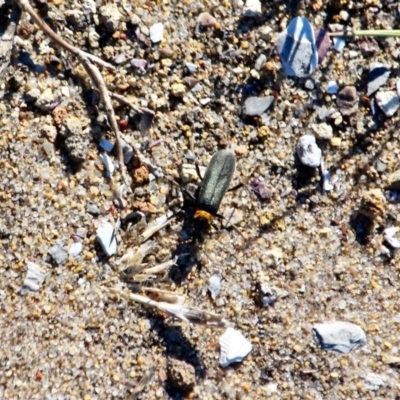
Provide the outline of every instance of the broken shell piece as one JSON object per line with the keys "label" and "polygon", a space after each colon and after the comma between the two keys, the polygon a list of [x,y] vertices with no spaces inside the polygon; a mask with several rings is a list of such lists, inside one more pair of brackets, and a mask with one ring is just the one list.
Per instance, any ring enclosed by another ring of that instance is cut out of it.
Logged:
{"label": "broken shell piece", "polygon": [[115,169],[115,166],[112,161],[110,157],[105,153],[101,153],[100,156],[101,159],[106,169],[106,175],[110,180],[112,177],[112,175]]}
{"label": "broken shell piece", "polygon": [[321,163],[322,154],[321,150],[316,143],[315,137],[311,135],[304,135],[300,137],[296,147],[297,154],[302,164],[310,167],[315,168],[319,167]]}
{"label": "broken shell piece", "polygon": [[331,177],[330,174],[329,170],[325,167],[323,159],[321,159],[321,164],[320,166],[322,178],[322,187],[324,191],[329,191],[334,189],[334,185],[337,181],[337,177]]}
{"label": "broken shell piece", "polygon": [[24,280],[23,285],[20,290],[20,294],[24,295],[28,293],[38,291],[45,279],[46,275],[45,271],[36,264],[27,260],[27,274]]}
{"label": "broken shell piece", "polygon": [[155,288],[143,287],[142,286],[141,291],[146,293],[148,297],[156,301],[169,303],[172,304],[183,305],[185,302],[185,297],[174,292],[159,289]]}
{"label": "broken shell piece", "polygon": [[150,223],[139,237],[138,239],[138,243],[140,243],[144,242],[149,238],[155,233],[167,225],[171,222],[173,213],[171,212],[167,212],[169,213],[163,215]]}
{"label": "broken shell piece", "polygon": [[103,220],[100,224],[96,231],[97,239],[103,250],[107,256],[111,256],[117,252],[117,244],[115,234],[115,230],[113,226],[108,222]]}
{"label": "broken shell piece", "polygon": [[396,249],[400,248],[400,241],[396,238],[394,236],[397,232],[399,228],[395,227],[391,227],[384,230],[384,239],[387,243],[391,244],[389,245],[395,249]]}
{"label": "broken shell piece", "polygon": [[221,351],[219,361],[220,365],[224,368],[228,366],[233,363],[241,362],[252,350],[252,344],[243,336],[241,332],[230,327],[225,331],[225,333],[219,338],[220,350]]}
{"label": "broken shell piece", "polygon": [[214,275],[210,277],[208,287],[209,290],[212,298],[214,300],[219,296],[221,289],[221,280],[219,276],[215,275]]}

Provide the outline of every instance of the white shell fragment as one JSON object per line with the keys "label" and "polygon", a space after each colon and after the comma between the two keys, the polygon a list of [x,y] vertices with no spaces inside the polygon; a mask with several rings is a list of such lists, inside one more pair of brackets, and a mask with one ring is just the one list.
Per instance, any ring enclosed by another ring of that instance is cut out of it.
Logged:
{"label": "white shell fragment", "polygon": [[362,328],[350,322],[334,321],[335,322],[319,323],[314,325],[313,330],[317,337],[321,346],[323,349],[335,351],[341,353],[348,353],[358,348],[366,343],[366,335]]}
{"label": "white shell fragment", "polygon": [[219,340],[220,350],[220,356],[219,361],[220,365],[224,368],[228,366],[233,363],[241,362],[252,350],[252,346],[251,342],[244,337],[240,331],[234,329],[229,326]]}
{"label": "white shell fragment", "polygon": [[22,286],[19,293],[24,295],[28,293],[38,291],[42,283],[44,282],[46,275],[45,271],[36,264],[30,261],[27,261],[27,274],[25,278]]}
{"label": "white shell fragment", "polygon": [[296,147],[297,154],[302,164],[310,167],[315,168],[319,167],[321,163],[322,154],[321,149],[317,146],[316,141],[314,136],[310,135],[304,135],[300,137]]}
{"label": "white shell fragment", "polygon": [[117,249],[117,244],[115,234],[115,230],[113,226],[108,222],[103,220],[100,224],[96,231],[97,239],[103,250],[107,256],[111,256],[116,253]]}
{"label": "white shell fragment", "polygon": [[397,233],[398,229],[397,227],[392,227],[384,230],[384,240],[389,243],[389,244],[392,248],[396,249],[400,248],[400,241],[396,238],[393,236]]}
{"label": "white shell fragment", "polygon": [[208,285],[208,288],[210,292],[212,299],[214,300],[219,296],[221,289],[221,280],[219,276],[215,275],[214,275],[210,277]]}
{"label": "white shell fragment", "polygon": [[163,39],[164,25],[161,23],[157,23],[153,25],[152,25],[149,30],[150,34],[150,38],[153,43],[157,43],[161,41]]}
{"label": "white shell fragment", "polygon": [[277,40],[277,50],[280,55],[284,71],[289,76],[295,76],[301,78],[308,77],[314,72],[318,65],[318,54],[315,41],[314,29],[308,20],[302,17],[293,18],[286,30],[280,34]]}
{"label": "white shell fragment", "polygon": [[111,158],[105,153],[101,153],[100,156],[101,159],[106,169],[106,175],[110,180],[112,177],[112,175],[115,170],[115,166]]}

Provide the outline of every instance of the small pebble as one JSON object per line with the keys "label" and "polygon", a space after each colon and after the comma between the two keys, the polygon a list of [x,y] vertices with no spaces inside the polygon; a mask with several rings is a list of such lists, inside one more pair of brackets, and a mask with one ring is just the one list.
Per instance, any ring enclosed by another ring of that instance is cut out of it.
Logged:
{"label": "small pebble", "polygon": [[178,83],[173,83],[171,87],[171,93],[176,97],[182,97],[185,95],[186,91],[186,87],[184,84]]}
{"label": "small pebble", "polygon": [[90,201],[88,201],[86,205],[86,212],[95,216],[100,215],[101,213],[101,212],[97,205]]}
{"label": "small pebble", "polygon": [[99,144],[100,147],[104,150],[108,152],[111,152],[113,150],[114,146],[114,144],[110,141],[106,139],[102,139]]}
{"label": "small pebble", "polygon": [[344,48],[346,44],[346,43],[345,39],[338,37],[334,37],[333,40],[334,49],[338,52],[341,52]]}
{"label": "small pebble", "polygon": [[341,88],[337,94],[337,105],[341,114],[346,116],[350,115],[354,113],[358,110],[358,98],[356,88],[353,86],[345,86]]}
{"label": "small pebble", "polygon": [[328,140],[332,139],[333,135],[333,130],[331,126],[326,123],[321,123],[319,124],[311,124],[311,129],[317,138],[320,139]]}
{"label": "small pebble", "polygon": [[115,234],[115,230],[113,226],[107,221],[103,220],[100,224],[96,231],[97,239],[102,248],[104,252],[107,256],[111,256],[117,252],[117,244]]}
{"label": "small pebble", "polygon": [[286,75],[291,76],[295,76],[300,78],[304,78],[310,76],[314,72],[318,65],[318,52],[317,52],[313,27],[307,19],[302,17],[295,17],[290,23],[286,30],[279,35],[277,41],[277,49],[281,59]]}
{"label": "small pebble", "polygon": [[68,258],[68,253],[59,245],[55,245],[49,249],[48,252],[54,261],[57,265],[62,265]]}
{"label": "small pebble", "polygon": [[400,248],[400,241],[396,238],[394,236],[397,232],[399,229],[396,227],[392,227],[390,228],[386,228],[384,231],[384,240],[389,243],[389,244],[392,248],[396,249]]}
{"label": "small pebble", "polygon": [[212,299],[215,300],[219,296],[221,289],[221,280],[219,276],[215,275],[214,275],[210,277],[208,285],[208,288],[210,292]]}
{"label": "small pebble", "polygon": [[257,58],[254,69],[259,70],[264,66],[264,65],[266,61],[266,56],[263,54],[262,54]]}
{"label": "small pebble", "polygon": [[241,332],[233,328],[229,327],[225,332],[219,339],[220,349],[220,356],[219,361],[220,365],[224,368],[228,366],[233,363],[237,363],[242,361],[252,350],[252,344],[243,336]]}
{"label": "small pebble", "polygon": [[153,25],[152,25],[149,30],[150,36],[152,43],[158,43],[162,41],[163,37],[164,29],[164,25],[161,23],[157,23]]}
{"label": "small pebble", "polygon": [[316,168],[320,166],[322,156],[322,152],[316,143],[315,137],[311,135],[305,135],[299,138],[296,149],[297,154],[302,164],[309,167]]}
{"label": "small pebble", "polygon": [[260,0],[246,0],[244,8],[244,16],[247,17],[257,17],[261,15],[262,11],[261,3]]}
{"label": "small pebble", "polygon": [[386,67],[382,64],[377,62],[370,65],[370,71],[368,77],[367,92],[367,96],[369,96],[378,90],[381,86],[385,85],[388,80],[390,76],[391,70]]}
{"label": "small pebble", "polygon": [[193,74],[197,72],[197,68],[196,64],[188,62],[185,65],[187,69],[190,74]]}
{"label": "small pebble", "polygon": [[74,242],[70,247],[68,251],[69,256],[73,257],[74,258],[76,257],[82,252],[83,248],[82,242]]}
{"label": "small pebble", "polygon": [[336,81],[329,81],[327,86],[326,89],[326,93],[331,94],[336,94],[338,91],[338,86]]}
{"label": "small pebble", "polygon": [[248,97],[245,101],[245,103],[242,111],[244,116],[259,116],[266,112],[275,100],[274,96],[267,96],[263,97]]}
{"label": "small pebble", "polygon": [[316,42],[316,46],[318,54],[318,64],[321,64],[332,44],[332,40],[331,40],[327,31],[323,29],[318,29],[315,33]]}
{"label": "small pebble", "polygon": [[341,353],[348,353],[358,348],[366,343],[366,336],[364,331],[359,326],[349,322],[335,321],[334,322],[320,323],[314,325],[313,330],[319,341],[320,345],[323,349],[335,351]]}
{"label": "small pebble", "polygon": [[266,200],[271,199],[273,195],[273,191],[267,187],[266,182],[257,178],[252,181],[250,186],[252,190],[257,196],[260,200]]}
{"label": "small pebble", "polygon": [[198,17],[197,22],[200,26],[207,27],[213,27],[217,24],[217,20],[210,14],[207,12],[203,12],[205,13],[201,13]]}
{"label": "small pebble", "polygon": [[390,91],[380,91],[375,95],[375,99],[379,107],[386,116],[389,117],[393,116],[395,114],[399,107],[399,98],[396,92]]}

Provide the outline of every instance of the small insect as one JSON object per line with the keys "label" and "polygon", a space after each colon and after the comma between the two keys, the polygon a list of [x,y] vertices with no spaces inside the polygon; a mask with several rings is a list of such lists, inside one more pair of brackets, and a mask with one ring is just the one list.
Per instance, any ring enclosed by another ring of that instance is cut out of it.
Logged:
{"label": "small insect", "polygon": [[207,229],[213,222],[214,217],[218,216],[218,210],[225,194],[228,190],[235,170],[235,156],[230,150],[219,150],[212,158],[206,170],[203,180],[196,193],[196,210],[194,216],[197,229]]}

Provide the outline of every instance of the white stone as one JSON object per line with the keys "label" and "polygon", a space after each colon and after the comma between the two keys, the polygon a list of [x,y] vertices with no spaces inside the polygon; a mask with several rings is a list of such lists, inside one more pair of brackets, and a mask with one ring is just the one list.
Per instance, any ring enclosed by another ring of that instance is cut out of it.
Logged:
{"label": "white stone", "polygon": [[69,256],[70,256],[74,258],[78,256],[82,251],[83,247],[82,242],[74,242],[70,247],[68,251]]}
{"label": "white stone", "polygon": [[349,322],[337,321],[332,322],[318,323],[313,326],[313,330],[317,337],[323,349],[335,351],[341,353],[348,353],[358,348],[366,343],[366,334],[359,326]]}
{"label": "white stone", "polygon": [[164,25],[161,23],[157,23],[151,26],[149,31],[150,33],[150,38],[153,43],[157,43],[161,41],[163,39]]}
{"label": "white stone", "polygon": [[117,252],[117,244],[115,234],[115,230],[113,226],[109,222],[102,220],[99,226],[96,231],[97,239],[103,250],[107,256],[111,256]]}
{"label": "white stone", "polygon": [[395,114],[399,107],[399,98],[396,92],[390,91],[379,91],[375,96],[376,101],[379,107],[384,113],[387,117],[391,117]]}
{"label": "white stone", "polygon": [[393,236],[397,233],[398,229],[397,227],[392,227],[384,230],[384,240],[389,243],[392,248],[396,249],[400,248],[400,241],[396,238]]}
{"label": "white stone", "polygon": [[303,135],[299,140],[297,144],[297,149],[296,147],[297,154],[302,164],[311,167],[316,168],[320,166],[322,155],[321,149],[317,146],[316,141],[314,136],[310,135]]}
{"label": "white stone", "polygon": [[330,140],[333,136],[333,130],[331,126],[324,122],[324,123],[317,124],[313,124],[311,125],[311,129],[317,138],[320,139]]}
{"label": "white stone", "polygon": [[220,355],[219,362],[222,367],[226,367],[233,363],[241,362],[252,350],[252,346],[251,342],[244,337],[241,332],[233,328],[229,327],[219,339],[220,349]]}
{"label": "white stone", "polygon": [[246,2],[244,8],[244,15],[247,17],[253,17],[260,16],[262,11],[261,4],[260,0],[246,0]]}
{"label": "white stone", "polygon": [[20,294],[26,294],[30,292],[37,292],[44,281],[46,276],[46,272],[35,263],[28,260],[26,264],[27,266],[27,274],[24,280],[23,285],[20,290]]}
{"label": "white stone", "polygon": [[219,276],[215,275],[214,275],[210,277],[208,285],[208,288],[210,292],[212,299],[214,300],[219,296],[221,289],[221,280]]}
{"label": "white stone", "polygon": [[344,48],[346,44],[346,41],[342,38],[338,37],[334,37],[333,40],[334,48],[337,52],[341,52]]}
{"label": "white stone", "polygon": [[338,91],[338,85],[336,81],[329,81],[326,88],[326,92],[329,94],[336,94]]}

